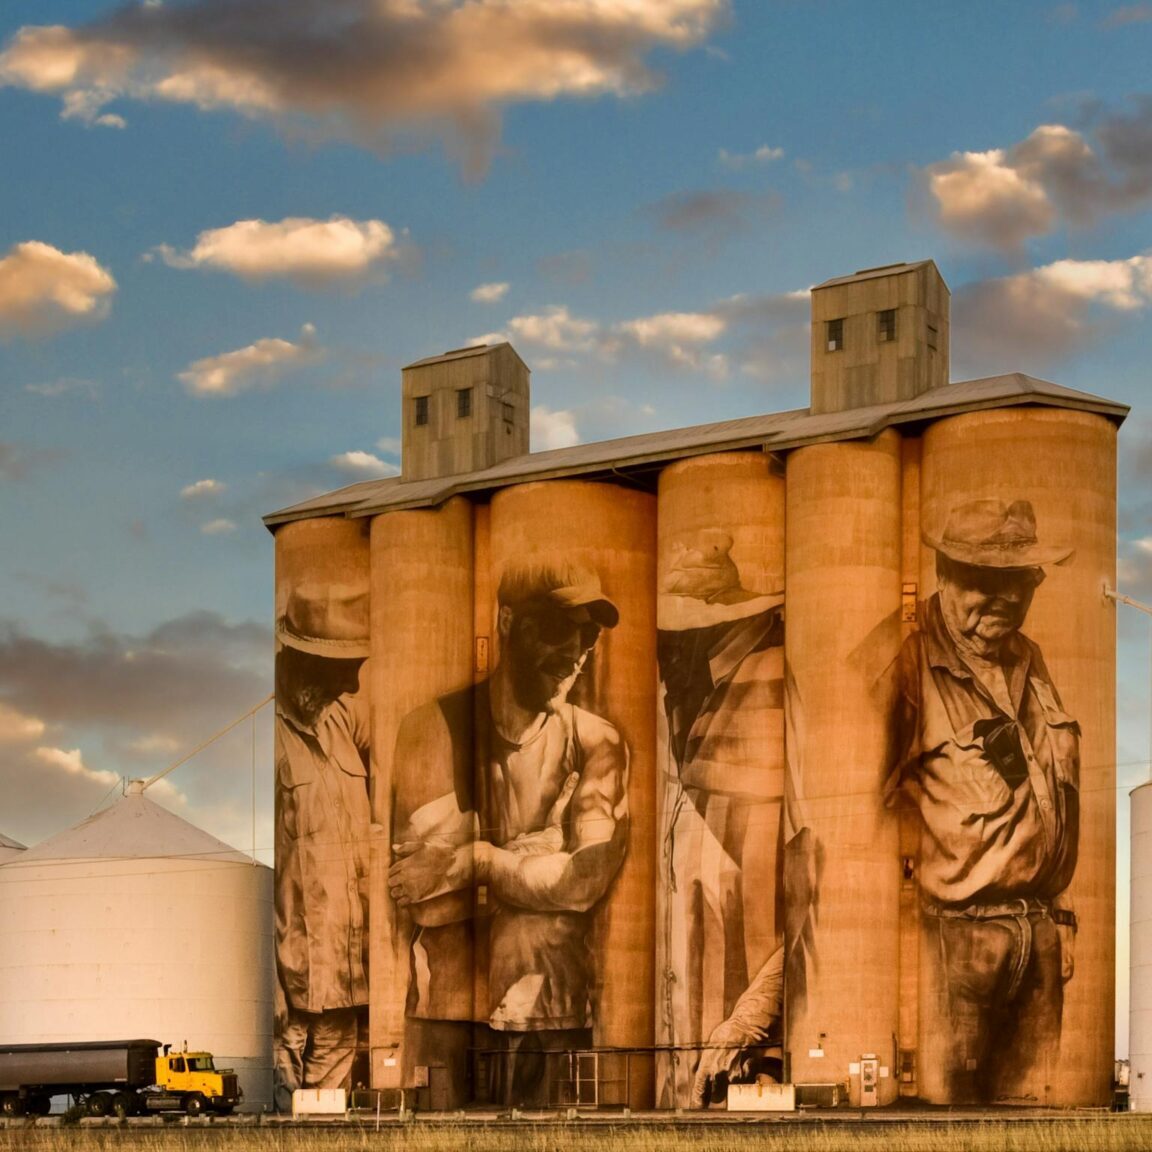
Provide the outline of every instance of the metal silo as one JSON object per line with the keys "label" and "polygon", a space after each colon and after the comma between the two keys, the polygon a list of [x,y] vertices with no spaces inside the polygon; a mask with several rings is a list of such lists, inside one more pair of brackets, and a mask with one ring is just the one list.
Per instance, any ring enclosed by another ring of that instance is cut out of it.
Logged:
{"label": "metal silo", "polygon": [[100,1040],[121,1036],[155,1036],[167,1043],[212,1051],[220,1068],[235,1068],[245,1093],[245,1109],[261,1109],[271,1101],[272,947],[272,871],[149,800],[136,780],[119,802],[8,861],[0,872],[0,1035],[9,1043]]}

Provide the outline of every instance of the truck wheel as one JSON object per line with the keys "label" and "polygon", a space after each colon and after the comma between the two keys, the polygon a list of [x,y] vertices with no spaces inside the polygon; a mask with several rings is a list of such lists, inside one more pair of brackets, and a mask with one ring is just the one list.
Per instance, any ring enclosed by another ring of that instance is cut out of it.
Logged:
{"label": "truck wheel", "polygon": [[127,1091],[120,1091],[113,1097],[112,1106],[112,1111],[118,1118],[123,1119],[135,1114],[137,1107],[137,1100],[135,1094]]}
{"label": "truck wheel", "polygon": [[18,1117],[22,1115],[24,1111],[23,1103],[19,1097],[13,1093],[0,1095],[0,1115],[7,1117]]}
{"label": "truck wheel", "polygon": [[94,1117],[104,1117],[110,1113],[112,1105],[112,1094],[107,1092],[96,1092],[89,1096],[86,1105],[87,1115]]}
{"label": "truck wheel", "polygon": [[198,1116],[205,1110],[205,1100],[202,1094],[198,1093],[191,1093],[185,1098],[184,1107],[186,1114],[190,1116]]}

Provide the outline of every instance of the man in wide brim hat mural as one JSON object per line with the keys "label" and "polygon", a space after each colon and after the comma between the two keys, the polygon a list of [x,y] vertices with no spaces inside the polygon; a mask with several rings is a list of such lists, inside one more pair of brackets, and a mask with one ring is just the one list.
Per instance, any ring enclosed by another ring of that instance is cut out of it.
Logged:
{"label": "man in wide brim hat mural", "polygon": [[703,1107],[720,1098],[729,1079],[751,1078],[767,1068],[767,1047],[779,1040],[783,981],[780,828],[784,784],[783,713],[783,592],[762,593],[746,588],[731,553],[735,540],[726,530],[710,527],[677,542],[662,575],[657,609],[659,666],[667,727],[661,835],[660,1043],[673,1049],[661,1062],[658,1104],[663,1107]]}
{"label": "man in wide brim hat mural", "polygon": [[368,836],[370,815],[367,779],[369,736],[368,702],[358,694],[360,671],[369,653],[368,591],[359,585],[313,583],[292,588],[276,627],[276,936],[278,984],[276,1034],[277,1104],[287,1106],[294,1088],[348,1088],[368,998],[367,963]]}
{"label": "man in wide brim hat mural", "polygon": [[917,873],[926,934],[923,973],[932,989],[921,1024],[920,1094],[943,1103],[1044,1100],[1058,1054],[1064,983],[1071,975],[1075,918],[1063,895],[1076,868],[1079,812],[1079,728],[1062,706],[1039,647],[1020,631],[1047,566],[1068,562],[1072,546],[1040,542],[1031,502],[976,499],[954,506],[941,533],[924,532],[923,541],[936,551],[938,589],[924,607],[920,627],[902,647],[896,731],[901,750],[887,786],[890,805],[909,799],[920,811],[922,834]]}

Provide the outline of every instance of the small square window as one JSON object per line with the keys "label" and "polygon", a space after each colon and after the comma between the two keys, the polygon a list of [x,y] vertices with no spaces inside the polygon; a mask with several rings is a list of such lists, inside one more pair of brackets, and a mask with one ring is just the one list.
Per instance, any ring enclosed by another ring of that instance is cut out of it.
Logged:
{"label": "small square window", "polygon": [[844,346],[843,319],[839,318],[827,322],[826,333],[827,351],[833,351],[842,350]]}
{"label": "small square window", "polygon": [[456,393],[457,403],[457,418],[463,418],[471,417],[472,412],[472,388],[458,389]]}
{"label": "small square window", "polygon": [[416,426],[426,426],[429,422],[429,396],[425,395],[415,397],[414,416],[414,421]]}
{"label": "small square window", "polygon": [[879,342],[893,342],[896,338],[896,309],[887,309],[877,313],[877,333]]}

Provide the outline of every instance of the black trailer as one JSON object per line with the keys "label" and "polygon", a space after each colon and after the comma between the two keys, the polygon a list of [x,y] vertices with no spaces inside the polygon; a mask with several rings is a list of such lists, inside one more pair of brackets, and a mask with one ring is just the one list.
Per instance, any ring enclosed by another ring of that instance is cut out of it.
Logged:
{"label": "black trailer", "polygon": [[66,1094],[76,1098],[93,1099],[98,1093],[111,1111],[127,1114],[135,1110],[138,1091],[154,1083],[160,1042],[148,1039],[110,1041],[6,1045],[0,1045],[0,1115],[47,1114],[52,1096]]}

